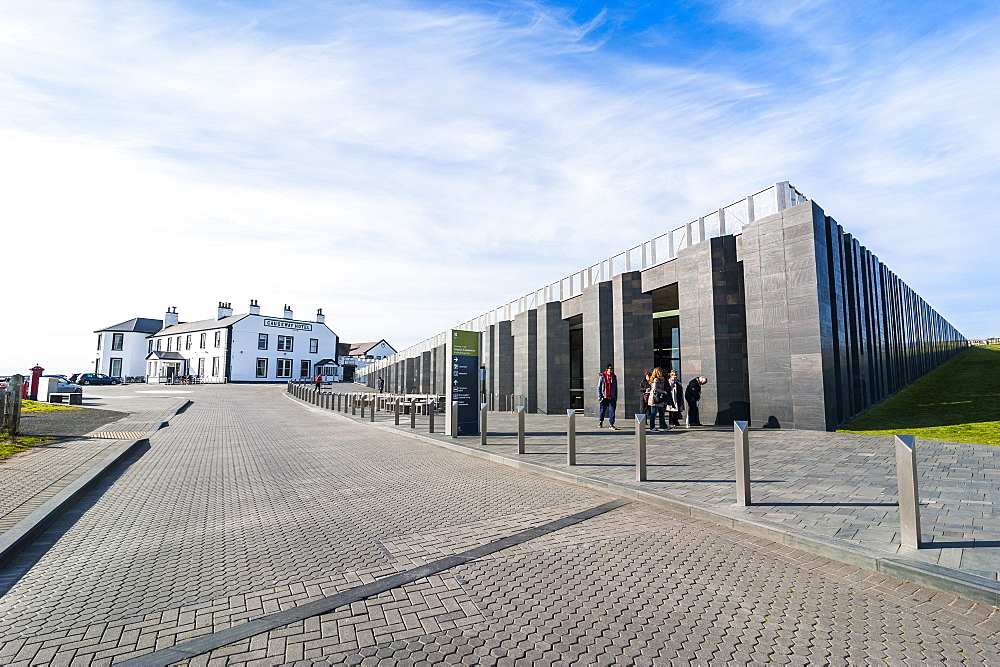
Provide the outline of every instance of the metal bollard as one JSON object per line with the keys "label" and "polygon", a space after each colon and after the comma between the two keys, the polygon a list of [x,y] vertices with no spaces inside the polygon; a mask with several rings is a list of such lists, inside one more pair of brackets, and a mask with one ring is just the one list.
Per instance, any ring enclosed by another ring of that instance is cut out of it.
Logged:
{"label": "metal bollard", "polygon": [[567,411],[567,465],[576,465],[576,410],[571,409]]}
{"label": "metal bollard", "polygon": [[434,417],[435,413],[434,409],[434,405],[432,402],[428,402],[427,406],[427,410],[429,423],[429,433],[435,433],[435,422]]}
{"label": "metal bollard", "polygon": [[450,423],[451,427],[451,438],[458,438],[458,418],[459,404],[457,401],[453,401],[451,405],[452,408],[450,417],[451,421]]}
{"label": "metal bollard", "polygon": [[394,422],[397,427],[400,423],[401,405],[401,400],[398,396],[394,400]]}
{"label": "metal bollard", "polygon": [[744,421],[734,421],[735,458],[736,488],[737,506],[749,506],[751,502],[749,449],[748,427],[750,422]]}
{"label": "metal bollard", "polygon": [[517,454],[525,454],[525,406],[517,406],[516,410],[517,414],[518,446]]}
{"label": "metal bollard", "polygon": [[409,402],[410,422],[410,428],[415,430],[416,426],[416,403],[414,399]]}
{"label": "metal bollard", "polygon": [[373,396],[370,400],[370,406],[369,421],[373,423],[375,421],[375,417],[377,401]]}
{"label": "metal bollard", "polygon": [[636,481],[647,481],[646,433],[646,414],[636,414]]}
{"label": "metal bollard", "polygon": [[357,396],[352,394],[351,397],[351,414],[356,416],[357,412]]}
{"label": "metal bollard", "polygon": [[488,404],[484,402],[480,406],[480,445],[487,445],[487,429],[488,417],[487,419],[488,411]]}
{"label": "metal bollard", "polygon": [[915,437],[911,435],[895,435],[895,448],[897,469],[898,497],[900,525],[900,545],[919,549],[921,541],[921,529],[919,511],[919,496],[915,444]]}
{"label": "metal bollard", "polygon": [[360,416],[363,420],[365,416],[365,411],[366,403],[365,398],[362,394],[359,398],[360,404],[360,409],[361,413]]}

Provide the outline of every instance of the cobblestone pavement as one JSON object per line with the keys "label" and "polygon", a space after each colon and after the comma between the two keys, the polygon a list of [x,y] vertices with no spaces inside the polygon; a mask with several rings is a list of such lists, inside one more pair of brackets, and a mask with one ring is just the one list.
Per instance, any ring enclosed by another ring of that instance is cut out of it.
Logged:
{"label": "cobblestone pavement", "polygon": [[[577,467],[566,466],[565,416],[526,415],[526,455],[516,456],[516,422],[513,413],[490,412],[488,445],[480,447],[478,437],[449,438],[440,433],[444,415],[437,415],[438,434],[428,434],[427,417],[418,415],[417,430],[422,435],[600,480],[734,510],[752,518],[955,569],[996,582],[1000,573],[1000,447],[919,440],[917,444],[924,549],[900,548],[894,445],[891,437],[789,430],[755,429],[750,432],[751,449],[752,507],[736,508],[733,431],[725,427],[683,428],[647,434],[648,482],[634,483],[634,420],[619,419],[619,431],[598,428],[596,419],[577,415]],[[394,415],[378,412],[376,424],[393,427]],[[397,428],[410,431],[408,414]]]}
{"label": "cobblestone pavement", "polygon": [[174,397],[166,397],[162,400],[131,401],[126,399],[122,388],[115,388],[122,398],[88,399],[88,404],[98,408],[103,415],[109,415],[113,421],[104,424],[85,435],[57,439],[53,442],[30,449],[0,461],[0,534],[8,530],[58,492],[77,479],[111,452],[121,446],[125,440],[141,437],[153,425],[174,412],[184,402]]}
{"label": "cobblestone pavement", "polygon": [[[457,453],[360,424],[286,398],[279,387],[195,386],[192,406],[151,438],[151,447],[111,485],[87,500],[86,510],[53,529],[62,535],[36,565],[0,599],[0,664],[106,664],[148,654],[282,612],[605,503],[609,496]],[[192,664],[247,664],[399,662],[582,663],[697,661],[856,662],[866,660],[999,662],[1000,611],[632,501],[606,513],[325,613],[226,645],[191,659]]]}

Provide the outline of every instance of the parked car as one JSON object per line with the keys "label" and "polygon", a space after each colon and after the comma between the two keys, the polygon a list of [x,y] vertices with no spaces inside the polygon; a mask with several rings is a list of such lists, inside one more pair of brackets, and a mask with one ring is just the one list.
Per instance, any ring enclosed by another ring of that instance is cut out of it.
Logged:
{"label": "parked car", "polygon": [[53,378],[56,378],[65,380],[70,381],[66,375],[62,374],[46,374],[39,377]]}
{"label": "parked car", "polygon": [[11,376],[0,376],[0,388],[5,388],[10,381],[11,380]]}
{"label": "parked car", "polygon": [[112,377],[104,374],[94,373],[83,373],[69,379],[80,385],[116,385],[121,383],[121,379]]}
{"label": "parked car", "polygon": [[82,393],[83,389],[80,385],[69,382],[63,379],[59,379],[57,385],[57,393]]}

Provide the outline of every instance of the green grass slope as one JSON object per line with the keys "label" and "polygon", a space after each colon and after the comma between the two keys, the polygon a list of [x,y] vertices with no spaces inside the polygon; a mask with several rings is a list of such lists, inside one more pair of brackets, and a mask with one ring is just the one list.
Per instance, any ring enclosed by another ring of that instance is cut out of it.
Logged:
{"label": "green grass slope", "polygon": [[1000,345],[972,347],[842,427],[838,432],[860,433],[880,435],[911,434],[921,439],[996,445],[1000,445]]}

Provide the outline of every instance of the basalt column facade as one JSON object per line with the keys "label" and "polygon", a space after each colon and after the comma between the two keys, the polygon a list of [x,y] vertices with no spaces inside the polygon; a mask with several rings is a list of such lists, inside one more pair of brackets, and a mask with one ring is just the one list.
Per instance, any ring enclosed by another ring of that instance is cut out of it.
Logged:
{"label": "basalt column facade", "polygon": [[[494,410],[524,403],[529,411],[560,415],[568,407],[582,407],[587,415],[596,416],[598,376],[606,363],[614,364],[619,381],[618,417],[623,423],[642,410],[638,392],[643,372],[656,364],[679,369],[683,385],[699,375],[706,376],[700,408],[702,423],[728,424],[747,419],[755,426],[823,430],[835,428],[968,347],[964,337],[814,202],[804,201],[739,225],[735,234],[701,232],[671,239],[670,261],[644,263],[642,271],[600,263],[602,280],[588,279],[564,299],[525,298],[496,310],[482,326],[483,391]],[[387,368],[394,384],[410,387],[415,379],[442,393],[449,361],[442,355],[419,351],[407,357],[406,351],[374,368],[367,382],[373,383],[379,367]],[[545,296],[563,293],[564,280],[558,290],[545,290]]]}

